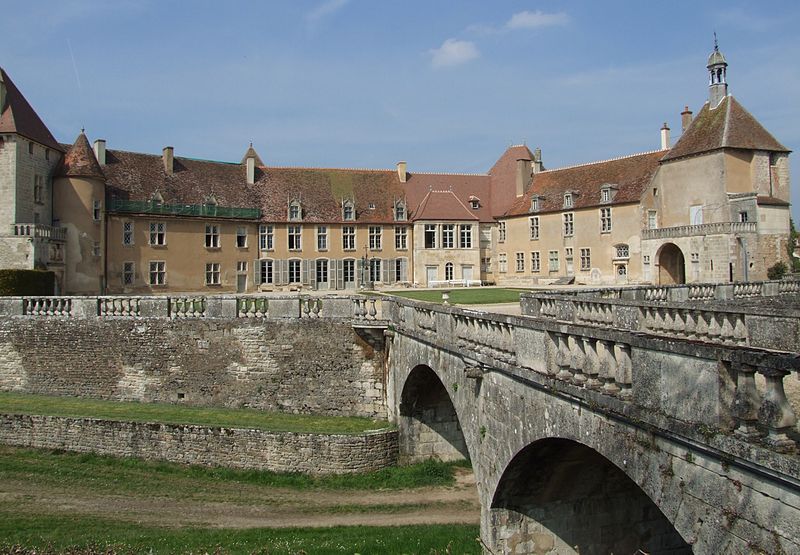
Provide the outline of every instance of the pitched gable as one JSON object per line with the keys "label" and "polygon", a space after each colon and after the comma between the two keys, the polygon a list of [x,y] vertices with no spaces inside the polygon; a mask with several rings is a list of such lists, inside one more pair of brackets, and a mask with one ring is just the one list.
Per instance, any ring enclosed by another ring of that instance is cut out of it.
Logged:
{"label": "pitched gable", "polygon": [[55,139],[49,130],[4,70],[0,67],[0,77],[6,89],[6,104],[0,116],[0,133],[16,133],[55,150],[63,151],[62,147]]}

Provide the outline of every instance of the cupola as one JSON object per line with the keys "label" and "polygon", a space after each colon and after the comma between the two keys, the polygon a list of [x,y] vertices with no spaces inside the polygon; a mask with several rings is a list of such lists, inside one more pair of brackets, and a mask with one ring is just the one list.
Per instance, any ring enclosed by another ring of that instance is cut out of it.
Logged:
{"label": "cupola", "polygon": [[723,54],[719,51],[716,33],[714,35],[714,51],[709,55],[707,67],[709,74],[709,105],[710,109],[715,109],[728,94],[728,88],[726,76],[727,63]]}

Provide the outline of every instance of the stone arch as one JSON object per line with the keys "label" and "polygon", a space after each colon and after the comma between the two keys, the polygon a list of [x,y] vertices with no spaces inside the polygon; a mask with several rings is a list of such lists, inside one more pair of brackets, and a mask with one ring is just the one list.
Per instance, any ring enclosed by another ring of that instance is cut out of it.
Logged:
{"label": "stone arch", "polygon": [[658,273],[658,281],[659,285],[663,285],[682,284],[686,283],[685,262],[685,258],[680,248],[673,243],[665,243],[659,249],[656,255],[657,264],[659,268]]}
{"label": "stone arch", "polygon": [[402,390],[399,409],[398,423],[400,442],[400,459],[405,462],[414,462],[431,458],[447,461],[470,459],[467,445],[455,407],[443,383],[433,370],[425,365],[418,365],[409,373]]}
{"label": "stone arch", "polygon": [[636,553],[638,548],[647,553],[662,553],[679,554],[692,552],[690,547],[647,494],[622,470],[594,449],[575,441],[559,438],[548,438],[533,442],[517,453],[505,469],[495,490],[490,509],[490,531],[492,544],[501,553],[579,553],[583,555],[595,553]]}

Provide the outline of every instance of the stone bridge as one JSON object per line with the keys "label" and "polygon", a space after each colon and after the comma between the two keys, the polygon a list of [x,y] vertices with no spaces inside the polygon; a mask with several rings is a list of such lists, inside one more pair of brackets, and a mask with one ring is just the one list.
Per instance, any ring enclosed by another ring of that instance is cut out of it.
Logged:
{"label": "stone bridge", "polygon": [[[719,301],[726,291],[709,289],[619,291],[531,295],[523,300],[525,317],[505,316],[397,299],[383,302],[383,318],[388,322],[388,408],[400,431],[401,457],[412,460],[435,456],[445,459],[470,458],[474,469],[481,503],[481,540],[492,553],[800,553],[800,463],[794,442],[798,439],[795,412],[784,391],[784,381],[796,388],[800,363],[797,352],[800,314],[796,309],[767,309],[753,302]],[[774,293],[781,304],[798,301],[796,284]],[[762,292],[750,290],[738,296],[752,300]]]}

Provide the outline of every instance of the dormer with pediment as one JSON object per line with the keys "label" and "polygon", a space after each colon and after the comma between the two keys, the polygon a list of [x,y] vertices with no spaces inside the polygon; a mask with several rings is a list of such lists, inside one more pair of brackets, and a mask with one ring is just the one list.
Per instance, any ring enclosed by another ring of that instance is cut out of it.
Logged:
{"label": "dormer with pediment", "polygon": [[408,214],[405,199],[395,199],[394,204],[393,211],[394,221],[408,221]]}
{"label": "dormer with pediment", "polygon": [[353,199],[347,198],[342,200],[341,204],[342,216],[342,220],[346,222],[351,222],[356,220],[356,216],[355,203]]}
{"label": "dormer with pediment", "polygon": [[301,202],[299,198],[291,198],[288,200],[287,213],[287,217],[288,221],[293,222],[302,221],[303,217],[303,210]]}

